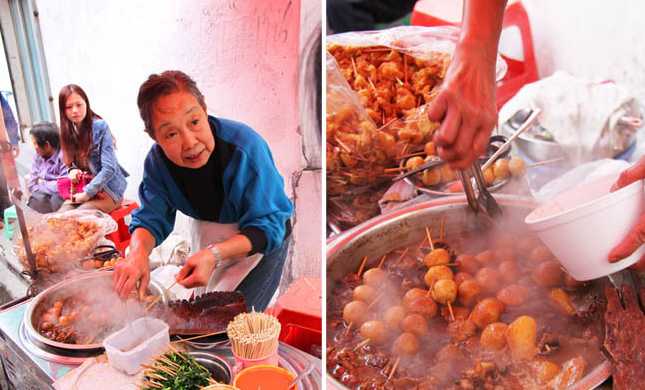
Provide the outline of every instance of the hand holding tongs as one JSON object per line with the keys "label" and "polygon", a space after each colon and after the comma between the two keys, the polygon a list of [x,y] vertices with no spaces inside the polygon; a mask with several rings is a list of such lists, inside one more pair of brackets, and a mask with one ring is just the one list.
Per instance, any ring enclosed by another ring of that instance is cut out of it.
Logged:
{"label": "hand holding tongs", "polygon": [[[501,209],[494,198],[489,192],[485,183],[479,161],[476,160],[469,168],[458,172],[460,178],[470,207],[475,213],[481,211],[490,217],[494,218],[501,215],[502,213]],[[472,178],[474,178],[477,192],[475,192],[472,183]]]}

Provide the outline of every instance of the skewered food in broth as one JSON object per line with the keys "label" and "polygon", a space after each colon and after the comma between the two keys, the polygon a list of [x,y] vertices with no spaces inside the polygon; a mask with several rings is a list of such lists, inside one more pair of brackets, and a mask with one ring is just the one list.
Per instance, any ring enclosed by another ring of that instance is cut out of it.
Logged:
{"label": "skewered food in broth", "polygon": [[[589,286],[566,287],[563,271],[542,264],[554,259],[535,238],[516,240],[494,239],[489,247],[476,246],[471,248],[477,256],[467,255],[462,246],[474,239],[443,238],[442,242],[428,242],[429,233],[425,231],[423,243],[394,250],[383,257],[382,253],[366,263],[380,266],[372,268],[379,284],[372,281],[372,275],[357,279],[355,275],[348,275],[330,298],[328,310],[328,338],[327,365],[331,375],[351,389],[376,388],[390,389],[539,388],[575,383],[586,373],[586,367],[597,365],[603,358],[599,348],[600,325],[590,319],[600,316],[601,306],[591,305],[584,314],[577,312],[573,297],[588,302]],[[443,257],[445,253],[456,257],[455,262],[435,259]],[[387,293],[381,294],[382,282],[387,280]],[[583,356],[577,363],[570,356]],[[372,298],[372,289],[376,290],[378,298]]]}

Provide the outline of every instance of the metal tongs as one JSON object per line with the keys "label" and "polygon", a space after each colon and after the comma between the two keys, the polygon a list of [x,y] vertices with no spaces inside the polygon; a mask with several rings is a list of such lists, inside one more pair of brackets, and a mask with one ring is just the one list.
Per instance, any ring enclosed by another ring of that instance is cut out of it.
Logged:
{"label": "metal tongs", "polygon": [[[483,176],[479,161],[476,160],[470,167],[464,170],[458,171],[459,176],[470,207],[477,215],[480,211],[490,218],[495,218],[502,215],[502,211],[496,201],[487,189]],[[476,188],[473,188],[473,177]]]}
{"label": "metal tongs", "polygon": [[86,261],[95,260],[107,261],[119,256],[120,252],[112,245],[98,245],[94,250],[91,255],[86,257],[79,260],[80,264]]}

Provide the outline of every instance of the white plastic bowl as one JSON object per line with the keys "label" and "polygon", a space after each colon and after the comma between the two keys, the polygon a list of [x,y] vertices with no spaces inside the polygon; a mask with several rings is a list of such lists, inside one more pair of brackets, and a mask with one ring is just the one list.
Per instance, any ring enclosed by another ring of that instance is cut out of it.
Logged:
{"label": "white plastic bowl", "polygon": [[155,356],[163,352],[167,347],[170,341],[169,334],[169,327],[165,322],[155,318],[147,317],[142,317],[107,337],[103,343],[109,362],[112,367],[129,375],[134,375],[141,369],[140,365],[147,362]]}
{"label": "white plastic bowl", "polygon": [[599,278],[627,268],[637,262],[645,251],[643,245],[630,256],[616,263],[609,263],[608,258],[609,252],[626,237],[643,212],[644,206],[643,181],[638,181],[610,194],[611,185],[617,180],[618,175],[610,175],[582,184],[562,193],[536,209],[526,217],[525,221],[557,258],[570,275],[577,280],[584,281]]}

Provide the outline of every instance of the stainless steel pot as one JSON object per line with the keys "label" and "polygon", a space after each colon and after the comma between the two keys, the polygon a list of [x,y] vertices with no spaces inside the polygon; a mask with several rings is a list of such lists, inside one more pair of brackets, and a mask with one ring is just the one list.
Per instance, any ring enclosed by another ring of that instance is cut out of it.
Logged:
{"label": "stainless steel pot", "polygon": [[[373,258],[375,254],[383,254],[402,246],[420,242],[424,236],[424,228],[429,225],[436,225],[443,218],[448,237],[481,228],[484,222],[470,211],[465,197],[451,197],[439,199],[405,208],[370,220],[344,233],[327,244],[327,296],[333,296],[335,287],[347,274],[356,272],[364,255]],[[535,203],[529,198],[507,195],[496,195],[495,198],[504,211],[502,223],[506,231],[526,231],[523,221],[525,216],[535,207]],[[595,388],[610,376],[611,368],[609,361],[605,361],[596,367],[592,368],[586,376],[572,388],[578,390],[587,390]],[[328,382],[340,389],[346,388],[328,374]]]}
{"label": "stainless steel pot", "polygon": [[[49,339],[40,334],[37,329],[38,318],[43,308],[41,306],[48,303],[55,297],[63,296],[64,297],[73,295],[72,293],[82,295],[83,291],[87,291],[98,285],[112,284],[113,271],[105,271],[103,272],[95,272],[87,274],[82,274],[76,277],[62,281],[48,288],[37,295],[29,304],[25,313],[23,320],[27,334],[33,340],[44,345],[59,349],[73,351],[84,351],[99,350],[103,348],[101,343],[85,344],[72,344],[57,342]],[[149,289],[153,295],[161,296],[161,301],[164,305],[167,299],[164,292],[163,287],[151,281]]]}

